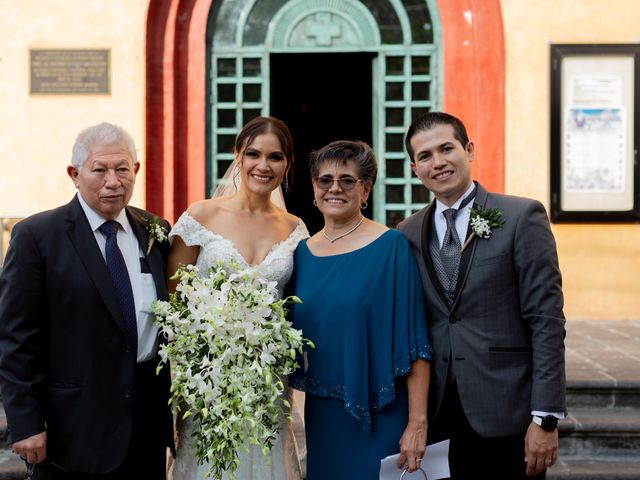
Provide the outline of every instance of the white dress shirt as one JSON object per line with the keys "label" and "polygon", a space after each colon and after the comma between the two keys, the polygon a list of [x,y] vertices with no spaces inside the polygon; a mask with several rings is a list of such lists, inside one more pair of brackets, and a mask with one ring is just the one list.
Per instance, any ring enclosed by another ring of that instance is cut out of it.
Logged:
{"label": "white dress shirt", "polygon": [[[117,234],[117,242],[125,261],[133,292],[136,315],[138,338],[137,362],[142,362],[153,358],[157,352],[158,336],[158,329],[154,322],[154,316],[150,309],[151,303],[158,298],[153,277],[151,273],[142,273],[140,257],[144,258],[146,253],[139,244],[136,236],[123,209],[115,219],[121,226]],[[106,243],[106,238],[98,229],[106,220],[96,213],[83,199],[78,191],[78,199],[89,223],[101,252],[106,261],[105,247]]]}
{"label": "white dress shirt", "polygon": [[[442,247],[447,227],[446,219],[443,213],[446,210],[450,208],[458,209],[463,200],[471,193],[475,186],[475,183],[472,183],[468,190],[450,207],[436,199],[436,208],[434,218],[436,231],[438,238],[440,247]],[[455,220],[455,226],[461,246],[464,244],[469,223],[471,211],[474,202],[472,201],[459,210]]]}

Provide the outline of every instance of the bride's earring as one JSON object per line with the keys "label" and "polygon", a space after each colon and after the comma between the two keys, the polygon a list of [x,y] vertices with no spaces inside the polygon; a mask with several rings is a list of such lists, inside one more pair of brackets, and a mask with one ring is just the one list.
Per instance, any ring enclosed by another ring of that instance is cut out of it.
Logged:
{"label": "bride's earring", "polygon": [[290,190],[289,183],[289,179],[288,172],[286,172],[284,178],[284,190],[285,192],[289,192]]}
{"label": "bride's earring", "polygon": [[313,201],[313,205],[317,207],[318,205],[317,201],[315,198]]}

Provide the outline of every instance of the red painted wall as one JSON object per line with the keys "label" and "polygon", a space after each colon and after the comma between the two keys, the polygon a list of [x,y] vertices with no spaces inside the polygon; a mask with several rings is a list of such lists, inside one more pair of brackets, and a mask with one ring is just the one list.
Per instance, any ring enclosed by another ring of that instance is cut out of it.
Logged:
{"label": "red painted wall", "polygon": [[147,156],[147,208],[173,222],[192,202],[205,198],[206,124],[206,26],[212,0],[151,0],[147,20],[147,99],[147,136],[146,140]]}
{"label": "red painted wall", "polygon": [[505,51],[500,0],[438,0],[442,27],[442,40],[444,63],[444,110],[460,118],[466,125],[470,139],[474,142],[476,155],[472,172],[475,178],[491,191],[504,192],[505,178],[504,162],[505,128]]}

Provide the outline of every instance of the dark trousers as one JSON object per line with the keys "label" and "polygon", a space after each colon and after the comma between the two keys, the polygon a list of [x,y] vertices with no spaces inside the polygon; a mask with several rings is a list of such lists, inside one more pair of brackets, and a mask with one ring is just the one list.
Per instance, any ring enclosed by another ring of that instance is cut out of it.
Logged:
{"label": "dark trousers", "polygon": [[428,443],[435,443],[442,440],[450,439],[449,461],[452,480],[475,480],[481,478],[488,478],[496,480],[544,480],[546,476],[546,470],[534,477],[527,477],[524,447],[525,431],[521,434],[502,437],[486,438],[479,435],[475,432],[469,423],[462,407],[456,382],[448,382],[441,408],[436,417],[429,424]]}
{"label": "dark trousers", "polygon": [[167,444],[167,439],[170,434],[167,430],[165,398],[162,391],[163,386],[155,371],[159,360],[155,359],[137,365],[132,432],[128,452],[123,462],[115,471],[105,474],[88,475],[70,472],[55,464],[47,463],[42,466],[36,466],[33,475],[33,480],[125,480],[137,478],[148,480],[166,480]]}

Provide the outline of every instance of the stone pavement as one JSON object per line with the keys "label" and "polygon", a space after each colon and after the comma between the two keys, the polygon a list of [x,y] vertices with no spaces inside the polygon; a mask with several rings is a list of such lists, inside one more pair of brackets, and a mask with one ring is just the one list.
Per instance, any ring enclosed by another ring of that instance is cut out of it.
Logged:
{"label": "stone pavement", "polygon": [[618,385],[631,382],[640,383],[640,311],[638,320],[622,320],[618,321],[608,320],[597,321],[593,320],[568,320],[566,324],[566,358],[567,378],[568,382],[581,381],[594,381],[613,382]]}

